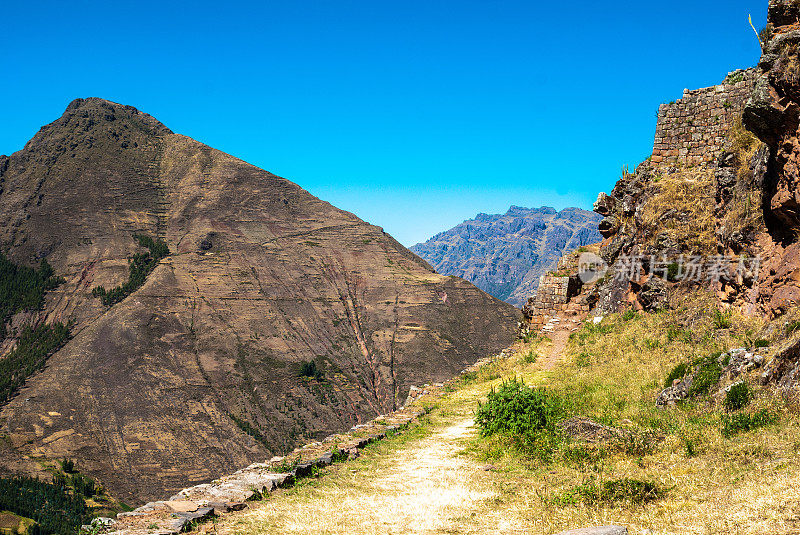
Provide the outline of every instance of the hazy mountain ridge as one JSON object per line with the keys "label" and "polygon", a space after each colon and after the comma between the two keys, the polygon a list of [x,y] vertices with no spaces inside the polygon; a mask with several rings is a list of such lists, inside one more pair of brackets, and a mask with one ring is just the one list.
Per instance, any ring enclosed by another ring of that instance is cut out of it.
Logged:
{"label": "hazy mountain ridge", "polygon": [[520,307],[535,293],[541,275],[555,268],[561,256],[583,245],[598,242],[602,239],[597,229],[601,218],[598,214],[577,208],[566,208],[559,212],[550,207],[528,208],[513,206],[504,214],[481,214],[410,248],[442,274],[462,277],[494,296]]}

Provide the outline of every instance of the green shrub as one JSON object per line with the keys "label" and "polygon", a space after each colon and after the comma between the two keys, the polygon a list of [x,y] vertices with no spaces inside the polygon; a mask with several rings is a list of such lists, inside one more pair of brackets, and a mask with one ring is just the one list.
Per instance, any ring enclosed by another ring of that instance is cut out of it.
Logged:
{"label": "green shrub", "polygon": [[665,493],[658,485],[652,482],[627,478],[604,481],[599,484],[595,481],[591,481],[578,486],[564,496],[559,500],[563,503],[577,503],[582,502],[589,505],[610,504],[626,501],[636,505],[648,503],[663,497]]}
{"label": "green shrub", "polygon": [[62,469],[65,473],[69,474],[74,472],[74,461],[69,459],[63,459],[60,463]]}
{"label": "green shrub", "polygon": [[686,374],[688,367],[688,363],[680,363],[673,368],[667,376],[664,383],[664,388],[668,388],[672,386],[673,382],[677,379],[682,379]]}
{"label": "green shrub", "polygon": [[323,377],[323,373],[316,365],[315,361],[311,360],[311,361],[301,363],[298,374],[301,377],[311,378],[319,380]]}
{"label": "green shrub", "polygon": [[485,403],[480,403],[476,412],[475,421],[483,437],[498,434],[511,438],[514,443],[524,451],[534,454],[543,459],[549,459],[550,455],[562,444],[562,434],[558,424],[569,416],[570,408],[566,400],[555,393],[544,388],[529,388],[522,381],[515,378],[502,384],[498,390],[491,389]]}
{"label": "green shrub", "polygon": [[765,408],[751,414],[739,412],[731,415],[722,414],[722,427],[721,432],[727,439],[739,433],[751,431],[774,423],[778,420],[778,416],[769,412]]}
{"label": "green shrub", "polygon": [[754,348],[761,348],[768,347],[770,344],[769,340],[759,339],[755,340],[753,344]]}
{"label": "green shrub", "polygon": [[733,385],[726,394],[724,402],[725,411],[733,412],[741,409],[750,403],[750,401],[754,398],[754,394],[750,386],[745,382],[741,382]]}
{"label": "green shrub", "polygon": [[719,360],[720,353],[715,353],[701,360],[700,360],[694,373],[692,384],[688,393],[690,397],[697,397],[708,393],[712,386],[718,383],[722,373],[722,366]]}
{"label": "green shrub", "polygon": [[629,321],[637,317],[637,313],[634,309],[630,309],[623,313],[622,317],[621,317],[623,321]]}
{"label": "green shrub", "polygon": [[526,363],[531,364],[536,362],[538,358],[538,353],[534,350],[532,349],[526,353],[523,357],[523,362]]}

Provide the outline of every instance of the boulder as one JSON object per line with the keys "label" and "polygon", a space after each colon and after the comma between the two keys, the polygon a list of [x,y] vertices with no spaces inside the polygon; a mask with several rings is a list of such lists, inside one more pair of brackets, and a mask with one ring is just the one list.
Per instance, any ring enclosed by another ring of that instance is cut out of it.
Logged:
{"label": "boulder", "polygon": [[584,417],[573,417],[559,424],[565,433],[572,438],[592,443],[602,442],[618,438],[622,435],[621,430],[608,426],[604,425]]}

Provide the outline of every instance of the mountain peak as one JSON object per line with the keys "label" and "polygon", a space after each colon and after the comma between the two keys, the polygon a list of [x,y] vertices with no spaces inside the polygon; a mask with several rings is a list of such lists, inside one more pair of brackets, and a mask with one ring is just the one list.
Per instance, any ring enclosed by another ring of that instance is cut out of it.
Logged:
{"label": "mountain peak", "polygon": [[25,148],[33,148],[47,140],[67,141],[69,144],[76,143],[76,137],[92,135],[96,132],[108,133],[111,137],[124,140],[127,131],[137,131],[142,134],[150,136],[162,136],[174,133],[154,117],[140,111],[135,107],[116,103],[108,100],[96,97],[78,98],[69,103],[62,115],[54,121],[42,127],[39,131],[28,143]]}

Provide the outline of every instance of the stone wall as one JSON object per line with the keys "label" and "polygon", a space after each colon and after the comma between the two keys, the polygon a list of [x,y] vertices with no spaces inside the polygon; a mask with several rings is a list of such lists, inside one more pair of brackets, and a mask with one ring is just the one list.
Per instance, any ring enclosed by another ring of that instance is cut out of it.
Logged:
{"label": "stone wall", "polygon": [[658,164],[703,165],[713,162],[719,155],[723,148],[727,132],[741,114],[753,88],[758,73],[755,68],[730,72],[721,85],[695,90],[685,90],[681,99],[668,104],[662,104],[659,108],[652,161]]}
{"label": "stone wall", "polygon": [[528,304],[522,309],[528,323],[534,326],[542,325],[551,317],[566,309],[569,299],[580,292],[580,284],[577,277],[565,276],[543,275],[540,279],[539,286],[535,296],[529,300]]}

